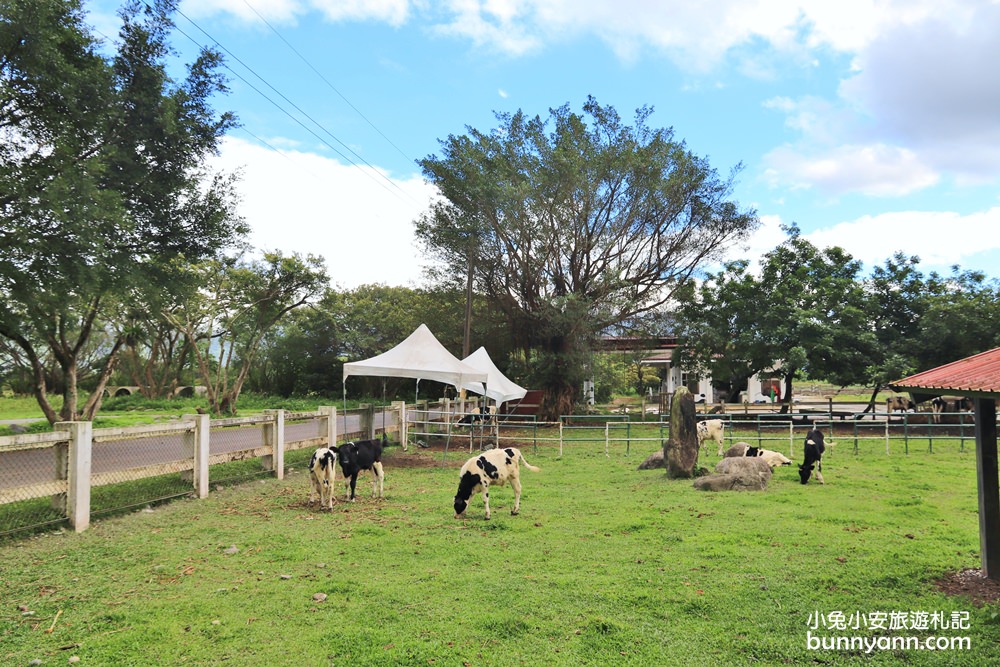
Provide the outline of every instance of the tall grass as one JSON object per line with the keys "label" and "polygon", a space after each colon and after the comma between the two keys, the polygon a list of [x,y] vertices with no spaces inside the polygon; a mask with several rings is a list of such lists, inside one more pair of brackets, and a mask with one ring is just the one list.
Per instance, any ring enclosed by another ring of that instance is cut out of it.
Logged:
{"label": "tall grass", "polygon": [[[646,452],[615,445],[607,458],[601,444],[581,443],[559,455],[553,446],[522,449],[540,473],[523,472],[522,514],[510,517],[511,490],[503,487],[491,492],[492,521],[482,519],[482,501],[475,499],[465,520],[454,520],[451,504],[462,454],[450,453],[448,466],[424,452],[426,467],[401,467],[401,452],[393,447],[386,461],[386,499],[374,501],[367,477],[357,503],[338,502],[331,513],[308,507],[304,452],[293,452],[296,469],[283,480],[269,479],[214,491],[207,500],[186,500],[98,522],[83,534],[52,534],[0,548],[0,663],[64,664],[74,654],[90,665],[720,665],[843,664],[982,665],[994,663],[1000,643],[997,607],[975,608],[969,601],[940,594],[932,582],[946,571],[980,566],[974,455],[952,449],[904,456],[831,454],[824,463],[827,485],[799,485],[794,469],[779,469],[765,493],[704,493],[659,471],[636,471]],[[809,651],[806,636],[810,613],[871,611],[970,612],[971,651]]]}

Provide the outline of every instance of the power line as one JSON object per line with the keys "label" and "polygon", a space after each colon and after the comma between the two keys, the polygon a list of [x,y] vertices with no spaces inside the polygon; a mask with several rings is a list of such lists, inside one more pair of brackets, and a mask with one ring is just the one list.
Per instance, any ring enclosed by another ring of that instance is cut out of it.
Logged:
{"label": "power line", "polygon": [[289,42],[246,0],[243,0],[244,4],[282,41],[287,45],[290,50],[294,53],[332,90],[353,110],[366,122],[390,145],[403,157],[411,162],[415,161],[405,153],[394,143],[376,126],[340,91]]}
{"label": "power line", "polygon": [[[413,199],[393,181],[388,178],[322,125],[256,72],[189,17],[178,9],[177,13],[188,21],[199,30],[210,40],[255,76],[310,121],[356,157],[383,180],[404,196]],[[233,69],[226,65],[229,70],[241,80],[298,124],[353,166],[360,166],[309,128]],[[174,27],[197,45],[202,46],[199,42],[176,26]],[[369,172],[363,170],[368,177],[378,182]],[[386,190],[385,185],[380,183]]]}

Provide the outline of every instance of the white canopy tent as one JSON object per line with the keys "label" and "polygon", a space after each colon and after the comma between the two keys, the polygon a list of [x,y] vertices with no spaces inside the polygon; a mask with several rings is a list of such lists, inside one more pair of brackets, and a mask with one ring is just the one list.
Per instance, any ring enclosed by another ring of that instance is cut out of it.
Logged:
{"label": "white canopy tent", "polygon": [[481,347],[462,361],[479,370],[487,373],[487,380],[485,386],[482,382],[472,381],[463,383],[462,388],[487,397],[495,401],[499,405],[510,400],[519,400],[526,395],[527,390],[507,378],[496,366],[484,347]]}
{"label": "white canopy tent", "polygon": [[345,363],[343,369],[343,378],[346,386],[346,379],[351,375],[413,378],[417,380],[418,386],[421,379],[437,381],[451,385],[460,390],[466,383],[476,382],[489,384],[488,373],[478,369],[460,360],[449,352],[436,338],[425,324],[421,324],[409,337],[388,351],[365,360]]}

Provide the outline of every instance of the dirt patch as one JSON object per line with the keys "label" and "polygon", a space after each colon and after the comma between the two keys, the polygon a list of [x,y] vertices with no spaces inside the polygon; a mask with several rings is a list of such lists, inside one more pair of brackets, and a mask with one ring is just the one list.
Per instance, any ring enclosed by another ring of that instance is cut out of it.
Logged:
{"label": "dirt patch", "polygon": [[986,578],[980,569],[969,568],[958,571],[948,573],[934,582],[935,586],[946,595],[968,597],[975,606],[980,607],[986,604],[995,604],[1000,603],[1000,581]]}
{"label": "dirt patch", "polygon": [[412,444],[407,452],[400,449],[395,449],[385,455],[383,461],[387,466],[398,468],[461,467],[467,457],[460,452],[453,450],[449,451],[446,460],[442,464],[442,448],[437,451],[433,448],[414,451]]}

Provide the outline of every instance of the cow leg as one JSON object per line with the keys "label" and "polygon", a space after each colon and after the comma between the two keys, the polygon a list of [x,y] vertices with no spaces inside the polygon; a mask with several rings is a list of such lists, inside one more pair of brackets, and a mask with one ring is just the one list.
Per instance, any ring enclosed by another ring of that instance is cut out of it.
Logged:
{"label": "cow leg", "polygon": [[489,505],[489,488],[488,484],[484,482],[483,487],[482,495],[485,507],[485,517],[488,521],[491,517],[491,513]]}
{"label": "cow leg", "polygon": [[724,453],[723,446],[723,441],[721,438],[717,441],[718,443],[718,449],[717,456],[722,457]]}
{"label": "cow leg", "polygon": [[351,476],[350,483],[350,489],[349,500],[354,503],[355,500],[355,493],[356,483],[358,475],[357,471]]}
{"label": "cow leg", "polygon": [[817,462],[816,478],[819,483],[821,484],[825,484],[821,471],[821,462]]}
{"label": "cow leg", "polygon": [[511,486],[514,492],[514,506],[511,512],[512,515],[518,515],[521,492],[521,484],[518,478],[516,476],[510,480]]}
{"label": "cow leg", "polygon": [[384,472],[382,464],[379,462],[374,462],[372,469],[374,479],[373,488],[373,496],[377,495],[379,498],[383,497],[384,485]]}

